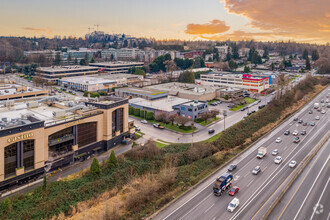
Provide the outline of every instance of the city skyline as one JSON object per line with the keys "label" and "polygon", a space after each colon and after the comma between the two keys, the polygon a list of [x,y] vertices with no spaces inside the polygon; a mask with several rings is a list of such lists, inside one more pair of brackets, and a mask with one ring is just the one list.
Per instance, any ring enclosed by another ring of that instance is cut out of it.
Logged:
{"label": "city skyline", "polygon": [[65,1],[61,0],[54,2],[38,0],[28,1],[20,0],[14,1],[4,0],[3,6],[6,10],[0,15],[0,36],[7,36],[47,37],[62,36],[83,37],[91,26],[90,31],[101,30],[107,33],[123,33],[138,37],[154,38],[158,40],[170,39],[189,40],[245,40],[276,41],[280,40],[324,44],[330,40],[330,2],[319,0],[312,1],[308,0],[294,0],[286,1],[268,0],[261,3],[257,0],[182,0],[178,2],[173,0],[163,1],[142,0],[138,1],[131,0],[117,1],[98,0],[94,1],[82,0],[78,2],[73,0]]}

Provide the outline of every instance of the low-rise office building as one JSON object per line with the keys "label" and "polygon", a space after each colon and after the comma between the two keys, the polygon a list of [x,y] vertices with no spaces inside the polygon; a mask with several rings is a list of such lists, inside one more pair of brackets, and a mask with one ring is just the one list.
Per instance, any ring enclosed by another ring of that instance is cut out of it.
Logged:
{"label": "low-rise office building", "polygon": [[0,101],[7,100],[12,100],[26,98],[31,98],[35,97],[36,98],[44,96],[48,96],[48,90],[44,90],[31,87],[24,86],[13,84],[1,84],[0,82]]}
{"label": "low-rise office building", "polygon": [[91,155],[100,151],[106,151],[122,142],[126,137],[130,137],[134,130],[134,126],[131,127],[128,120],[128,100],[111,97],[104,97],[97,101],[87,99],[76,101],[65,100],[57,97],[46,97],[39,100],[16,103],[8,105],[7,101],[0,101],[0,190],[16,183],[22,182],[29,178],[33,178],[49,171],[88,157]]}
{"label": "low-rise office building", "polygon": [[254,92],[258,92],[259,93],[269,88],[269,77],[252,77],[251,75],[247,74],[201,74],[200,81],[201,85],[209,85],[214,86],[225,87],[238,88]]}
{"label": "low-rise office building", "polygon": [[124,73],[128,73],[128,69],[134,67],[143,67],[145,63],[141,62],[130,62],[119,61],[115,62],[111,62],[93,63],[88,64],[92,67],[96,67],[102,70],[112,74]]}
{"label": "low-rise office building", "polygon": [[115,89],[115,92],[116,96],[123,97],[142,98],[148,100],[154,100],[166,98],[168,96],[168,92],[160,91],[155,90],[146,88],[128,87],[123,87],[125,88],[121,88]]}

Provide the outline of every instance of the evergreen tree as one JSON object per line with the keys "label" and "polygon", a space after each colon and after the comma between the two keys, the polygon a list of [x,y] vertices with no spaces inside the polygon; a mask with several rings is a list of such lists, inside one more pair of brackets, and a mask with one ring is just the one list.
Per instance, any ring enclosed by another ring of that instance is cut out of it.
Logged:
{"label": "evergreen tree", "polygon": [[264,49],[263,58],[268,59],[269,58],[269,54],[268,47],[265,47]]}
{"label": "evergreen tree", "polygon": [[307,59],[308,55],[308,52],[306,48],[305,49],[303,53],[303,59]]}
{"label": "evergreen tree", "polygon": [[78,63],[78,62],[77,58],[75,58],[74,63],[76,66]]}
{"label": "evergreen tree", "polygon": [[232,56],[230,52],[229,50],[226,56],[226,60],[224,61],[230,61],[232,57]]}
{"label": "evergreen tree", "polygon": [[44,174],[43,181],[42,189],[45,191],[47,190],[47,176],[48,175]]}
{"label": "evergreen tree", "polygon": [[93,56],[90,61],[90,63],[95,63],[95,60]]}
{"label": "evergreen tree", "polygon": [[307,57],[306,60],[306,70],[310,70],[311,68],[309,57]]}
{"label": "evergreen tree", "polygon": [[244,69],[244,73],[250,73],[250,67],[249,66],[245,66]]}
{"label": "evergreen tree", "polygon": [[72,60],[71,53],[69,53],[67,59],[68,64],[70,64]]}
{"label": "evergreen tree", "polygon": [[238,47],[236,43],[233,43],[232,46],[232,58],[234,59],[238,59],[239,57]]}
{"label": "evergreen tree", "polygon": [[80,65],[87,65],[87,64],[85,59],[81,59],[80,61]]}
{"label": "evergreen tree", "polygon": [[252,56],[251,62],[256,65],[260,62],[259,56],[260,58],[260,56],[257,51],[254,51],[253,55]]}
{"label": "evergreen tree", "polygon": [[220,59],[220,58],[218,50],[217,49],[214,56],[214,60],[218,61],[219,63]]}
{"label": "evergreen tree", "polygon": [[58,51],[55,56],[54,65],[60,65],[61,61],[60,53]]}
{"label": "evergreen tree", "polygon": [[113,150],[112,150],[109,158],[108,163],[111,168],[114,168],[118,166],[118,162],[115,154]]}
{"label": "evergreen tree", "polygon": [[312,56],[312,60],[315,61],[319,59],[319,54],[317,50],[316,49],[312,51],[312,55],[310,56]]}
{"label": "evergreen tree", "polygon": [[272,61],[271,68],[271,70],[274,71],[275,69],[275,65]]}
{"label": "evergreen tree", "polygon": [[238,66],[236,62],[232,59],[231,59],[228,64],[231,70],[234,71]]}
{"label": "evergreen tree", "polygon": [[255,52],[256,52],[254,47],[253,47],[249,50],[248,57],[248,61],[251,61],[252,63],[252,59]]}
{"label": "evergreen tree", "polygon": [[93,178],[94,176],[94,178],[99,176],[101,172],[101,171],[98,159],[96,158],[94,158],[90,167],[90,173]]}
{"label": "evergreen tree", "polygon": [[8,197],[3,201],[2,208],[5,212],[6,213],[10,213],[12,210],[12,203],[11,201]]}

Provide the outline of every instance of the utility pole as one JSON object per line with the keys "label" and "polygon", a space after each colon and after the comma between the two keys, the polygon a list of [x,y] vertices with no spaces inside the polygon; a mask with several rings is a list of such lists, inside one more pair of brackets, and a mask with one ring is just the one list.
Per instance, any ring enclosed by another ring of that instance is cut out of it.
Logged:
{"label": "utility pole", "polygon": [[224,122],[224,132],[225,130],[225,118],[227,115],[227,111],[225,110],[223,110]]}

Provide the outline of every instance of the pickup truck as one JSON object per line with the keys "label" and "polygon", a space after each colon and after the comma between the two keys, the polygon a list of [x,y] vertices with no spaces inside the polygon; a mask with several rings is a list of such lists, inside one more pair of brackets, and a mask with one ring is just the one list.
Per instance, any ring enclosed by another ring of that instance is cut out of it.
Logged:
{"label": "pickup truck", "polygon": [[218,178],[216,180],[213,187],[213,191],[214,195],[219,196],[223,195],[222,194],[226,189],[230,188],[233,181],[233,177],[232,175],[228,173],[224,173]]}
{"label": "pickup truck", "polygon": [[261,147],[258,149],[257,158],[259,159],[263,158],[266,154],[267,152],[267,148],[265,147]]}
{"label": "pickup truck", "polygon": [[161,125],[157,123],[158,124],[154,124],[152,125],[156,128],[163,129],[165,128]]}

